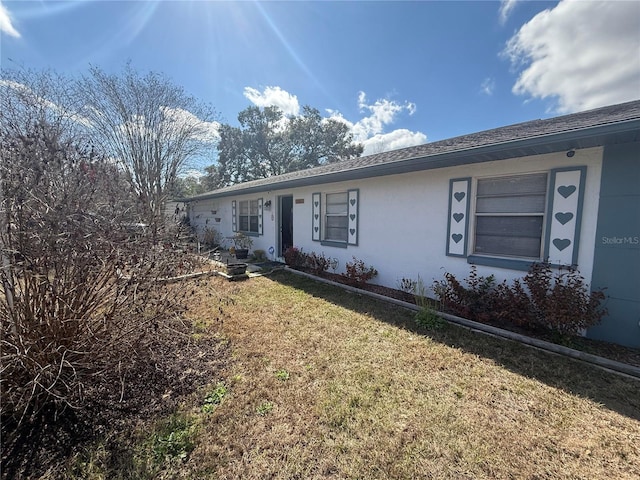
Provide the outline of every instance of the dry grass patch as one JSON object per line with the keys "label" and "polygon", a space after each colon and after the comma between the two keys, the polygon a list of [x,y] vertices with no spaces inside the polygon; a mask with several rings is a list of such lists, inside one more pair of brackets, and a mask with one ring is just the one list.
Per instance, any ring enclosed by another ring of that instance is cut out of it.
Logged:
{"label": "dry grass patch", "polygon": [[[640,478],[640,382],[516,344],[450,326],[431,332],[414,327],[413,313],[283,272],[238,283],[215,278],[201,281],[187,316],[198,325],[198,335],[209,336],[229,346],[230,358],[209,383],[185,401],[174,418],[189,418],[189,424],[172,437],[163,418],[153,430],[139,430],[140,444],[134,454],[148,459],[147,466],[133,473],[111,471],[103,478],[283,479],[532,478]],[[151,462],[158,453],[158,439],[179,452],[163,463]],[[175,441],[180,432],[185,432],[185,445]]]}
{"label": "dry grass patch", "polygon": [[[640,383],[553,355],[449,326],[438,332],[417,332],[410,312],[280,272],[277,276],[230,284],[213,279],[208,285],[235,300],[225,308],[222,329],[233,347],[228,400],[204,420],[199,443],[187,464],[195,478],[637,478],[640,474]],[[190,313],[203,317],[218,308],[204,296],[200,305]]]}

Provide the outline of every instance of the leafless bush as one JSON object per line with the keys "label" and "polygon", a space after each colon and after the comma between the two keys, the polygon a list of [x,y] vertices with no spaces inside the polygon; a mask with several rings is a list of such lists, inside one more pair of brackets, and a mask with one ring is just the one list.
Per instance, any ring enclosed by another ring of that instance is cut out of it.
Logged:
{"label": "leafless bush", "polygon": [[212,227],[206,226],[202,232],[200,236],[200,240],[203,245],[207,248],[213,248],[221,246],[224,241],[223,235],[219,231]]}
{"label": "leafless bush", "polygon": [[1,342],[0,383],[3,438],[20,424],[37,421],[44,414],[55,418],[69,408],[81,408],[87,400],[87,392],[100,390],[96,386],[117,374],[120,383],[108,387],[125,392],[129,373],[146,354],[144,348],[165,319],[175,311],[179,298],[155,280],[184,268],[185,257],[171,249],[171,243],[152,243],[144,227],[136,222],[136,205],[114,165],[65,140],[45,124],[36,122],[25,134],[3,135],[0,169],[1,246],[2,268],[0,276],[3,288],[0,294]]}

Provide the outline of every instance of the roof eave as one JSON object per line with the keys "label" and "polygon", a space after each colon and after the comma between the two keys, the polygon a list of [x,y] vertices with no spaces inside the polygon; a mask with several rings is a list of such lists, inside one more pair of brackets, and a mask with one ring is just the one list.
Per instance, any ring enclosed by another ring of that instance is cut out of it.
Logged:
{"label": "roof eave", "polygon": [[412,157],[384,163],[279,181],[274,176],[274,181],[260,185],[236,188],[229,191],[216,191],[189,198],[180,199],[179,201],[188,202],[241,195],[245,195],[329,183],[355,180],[374,177],[480,163],[543,154],[602,146],[610,144],[634,142],[640,140],[640,118],[626,121],[519,139],[422,156]]}

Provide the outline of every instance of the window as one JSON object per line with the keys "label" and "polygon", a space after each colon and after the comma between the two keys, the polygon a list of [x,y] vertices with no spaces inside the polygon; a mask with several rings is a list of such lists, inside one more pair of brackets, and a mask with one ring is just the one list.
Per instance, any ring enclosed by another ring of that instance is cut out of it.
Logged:
{"label": "window", "polygon": [[324,246],[329,246],[341,248],[358,245],[359,215],[359,189],[350,189],[345,192],[333,193],[325,193],[317,192],[312,194],[312,240],[319,242]]}
{"label": "window", "polygon": [[475,222],[475,237],[474,254],[491,255],[537,259],[541,258],[543,253],[543,230],[547,197],[547,187],[548,181],[546,173],[478,179],[477,183]]}
{"label": "window", "polygon": [[348,209],[349,201],[347,192],[342,193],[326,194],[325,220],[324,237],[325,240],[347,242],[348,238]]}
{"label": "window", "polygon": [[245,232],[250,232],[259,233],[259,204],[258,200],[246,200],[242,201],[239,201],[239,215],[238,213],[239,230]]}
{"label": "window", "polygon": [[[449,216],[447,226],[446,255],[467,258],[469,263],[527,271],[532,262],[542,259],[554,265],[577,265],[583,201],[587,170],[586,166],[571,166],[552,169],[546,172],[477,179],[473,193],[471,177],[450,179],[449,192]],[[468,255],[467,248],[471,248],[472,254]],[[469,217],[473,217],[474,222],[468,222]]]}

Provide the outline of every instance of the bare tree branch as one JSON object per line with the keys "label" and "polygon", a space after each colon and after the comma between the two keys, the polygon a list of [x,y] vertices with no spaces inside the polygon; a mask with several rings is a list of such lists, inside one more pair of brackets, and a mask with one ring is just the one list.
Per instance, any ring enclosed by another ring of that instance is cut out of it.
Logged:
{"label": "bare tree branch", "polygon": [[191,159],[213,153],[218,136],[218,126],[213,109],[198,102],[162,75],[153,72],[142,76],[128,64],[121,75],[111,75],[94,66],[77,84],[79,97],[83,103],[82,116],[90,122],[89,134],[92,142],[103,154],[119,163],[142,202],[147,222],[152,224],[161,218],[165,201],[178,175]]}

